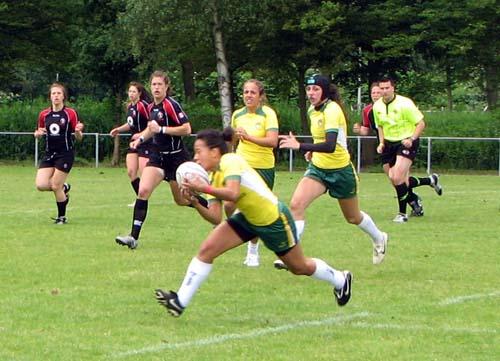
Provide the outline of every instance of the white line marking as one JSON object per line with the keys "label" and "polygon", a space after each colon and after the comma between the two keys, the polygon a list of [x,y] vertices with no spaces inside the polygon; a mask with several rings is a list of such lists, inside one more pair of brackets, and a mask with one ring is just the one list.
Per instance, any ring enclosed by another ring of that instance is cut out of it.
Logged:
{"label": "white line marking", "polygon": [[112,356],[118,358],[149,353],[154,353],[166,350],[171,350],[185,348],[207,346],[233,340],[245,339],[258,337],[273,333],[285,332],[299,328],[314,327],[336,324],[341,324],[351,320],[370,316],[369,312],[362,312],[357,314],[347,315],[341,315],[321,320],[309,321],[303,321],[295,323],[287,324],[280,326],[267,328],[263,328],[244,333],[238,333],[217,335],[212,337],[197,340],[168,344],[163,343],[158,345],[146,347],[140,349],[119,353]]}
{"label": "white line marking", "polygon": [[364,322],[358,322],[347,325],[349,327],[361,328],[368,329],[387,329],[407,331],[429,331],[433,332],[440,331],[446,332],[467,333],[481,333],[494,334],[498,333],[498,329],[472,328],[450,327],[446,326],[442,327],[436,326],[414,325],[383,324],[371,324]]}
{"label": "white line marking", "polygon": [[491,297],[495,297],[500,296],[500,291],[493,291],[495,292],[481,294],[477,294],[461,296],[454,297],[448,298],[444,300],[439,303],[440,306],[444,306],[461,303],[474,300]]}

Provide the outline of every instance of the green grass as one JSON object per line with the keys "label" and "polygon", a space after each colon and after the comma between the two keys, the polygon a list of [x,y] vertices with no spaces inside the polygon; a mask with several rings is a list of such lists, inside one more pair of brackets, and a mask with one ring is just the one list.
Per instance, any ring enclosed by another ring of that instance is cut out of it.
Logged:
{"label": "green grass", "polygon": [[[69,222],[66,226],[54,226],[48,217],[56,215],[53,194],[37,192],[34,187],[35,168],[3,165],[0,169],[0,258],[0,360],[411,360],[495,360],[500,356],[499,296],[500,230],[500,176],[443,175],[444,195],[438,198],[430,187],[418,190],[424,201],[425,216],[401,225],[391,223],[397,207],[393,191],[382,174],[361,174],[361,206],[391,236],[385,263],[377,267],[371,264],[371,243],[366,235],[343,220],[336,202],[325,196],[310,206],[303,242],[305,254],[325,259],[336,268],[351,270],[354,274],[353,297],[345,308],[336,307],[330,289],[324,283],[272,269],[274,254],[261,249],[261,266],[253,270],[242,266],[245,248],[232,250],[217,260],[212,273],[181,318],[173,319],[153,299],[153,290],[158,287],[177,290],[188,264],[211,227],[192,210],[174,205],[167,185],[161,185],[152,196],[147,220],[143,229],[140,247],[135,251],[116,246],[114,236],[129,232],[132,209],[125,206],[134,199],[124,168],[74,168],[69,178],[73,186],[68,212]],[[276,192],[287,202],[301,174],[281,172],[277,175]]]}

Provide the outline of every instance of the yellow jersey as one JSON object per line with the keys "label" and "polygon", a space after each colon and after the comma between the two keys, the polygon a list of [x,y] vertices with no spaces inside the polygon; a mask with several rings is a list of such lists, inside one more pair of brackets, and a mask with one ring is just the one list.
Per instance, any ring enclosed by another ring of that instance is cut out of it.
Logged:
{"label": "yellow jersey", "polygon": [[[273,130],[278,131],[278,122],[276,114],[273,109],[265,105],[258,108],[255,113],[249,113],[246,107],[241,108],[233,112],[231,123],[232,128],[242,127],[250,135],[257,137],[265,137],[267,131]],[[249,141],[240,140],[236,150],[236,153],[241,155],[248,163],[251,167],[259,169],[265,169],[274,168],[275,162],[273,148],[261,146]]]}
{"label": "yellow jersey", "polygon": [[385,103],[382,98],[378,99],[373,106],[373,114],[377,127],[381,126],[383,130],[384,138],[389,141],[399,141],[412,136],[417,124],[424,118],[423,115],[416,106],[411,99],[400,95],[395,95],[394,99],[389,103]]}
{"label": "yellow jersey", "polygon": [[248,164],[244,158],[237,154],[233,153],[226,153],[221,158],[219,168],[210,174],[212,187],[219,188],[224,187],[227,180],[239,180],[240,184],[240,194],[236,202],[236,206],[249,222],[256,226],[266,226],[276,221],[279,216],[278,203],[278,199],[255,170]]}
{"label": "yellow jersey", "polygon": [[345,117],[341,108],[336,102],[329,100],[317,111],[314,106],[310,106],[308,112],[308,116],[310,120],[310,129],[314,144],[321,143],[326,141],[326,133],[331,132],[337,132],[337,144],[333,153],[313,152],[312,158],[312,162],[316,167],[324,169],[337,169],[342,168],[350,164],[350,155],[347,146],[347,126]]}

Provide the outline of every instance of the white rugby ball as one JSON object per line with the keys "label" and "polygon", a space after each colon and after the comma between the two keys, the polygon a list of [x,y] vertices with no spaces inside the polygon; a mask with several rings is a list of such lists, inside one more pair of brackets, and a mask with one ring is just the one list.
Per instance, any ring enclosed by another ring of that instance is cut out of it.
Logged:
{"label": "white rugby ball", "polygon": [[198,176],[200,178],[208,184],[209,184],[209,176],[206,170],[200,165],[191,161],[182,163],[177,169],[176,172],[176,180],[179,186],[181,186],[182,182],[189,179],[194,176]]}

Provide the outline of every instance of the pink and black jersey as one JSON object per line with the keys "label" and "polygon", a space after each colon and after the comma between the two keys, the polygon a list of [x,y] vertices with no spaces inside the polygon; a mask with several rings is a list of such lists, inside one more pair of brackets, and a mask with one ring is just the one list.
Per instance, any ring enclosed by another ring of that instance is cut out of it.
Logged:
{"label": "pink and black jersey", "polygon": [[[155,120],[160,126],[175,127],[181,126],[189,121],[187,116],[178,102],[171,97],[167,96],[161,103],[157,104],[154,103],[150,104],[148,108],[150,116],[150,121]],[[181,136],[175,136],[157,133],[153,138],[153,144],[156,145],[158,151],[163,152],[170,152],[179,150],[185,148]]]}
{"label": "pink and black jersey", "polygon": [[73,150],[73,145],[72,134],[74,131],[77,123],[79,122],[77,113],[74,109],[64,106],[62,110],[58,111],[53,111],[52,108],[48,108],[41,111],[38,118],[38,128],[46,128],[46,152],[63,152]]}
{"label": "pink and black jersey", "polygon": [[132,134],[138,133],[143,131],[146,127],[149,119],[148,110],[149,103],[144,100],[140,100],[137,104],[129,104],[127,110],[127,124],[130,126]]}
{"label": "pink and black jersey", "polygon": [[373,111],[372,113],[373,104],[369,104],[363,108],[362,115],[363,123],[362,125],[369,128],[373,130],[376,130],[376,126],[374,120]]}

